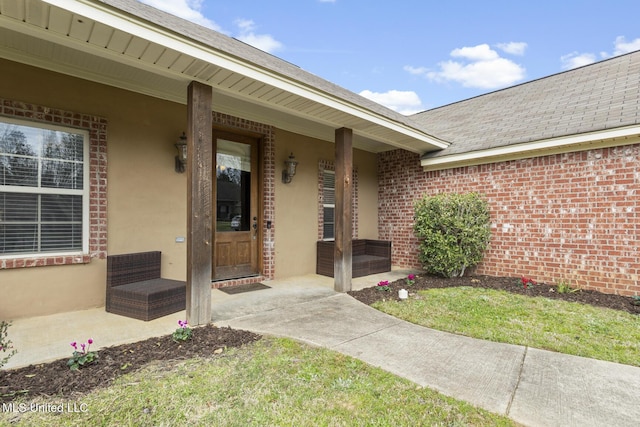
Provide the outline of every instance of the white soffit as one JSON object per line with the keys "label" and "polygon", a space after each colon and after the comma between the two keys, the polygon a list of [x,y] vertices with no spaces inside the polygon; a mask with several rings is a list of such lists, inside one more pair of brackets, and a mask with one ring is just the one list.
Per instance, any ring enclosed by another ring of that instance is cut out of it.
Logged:
{"label": "white soffit", "polygon": [[426,157],[421,158],[421,165],[424,171],[433,171],[461,167],[470,166],[542,156],[618,146],[636,144],[640,143],[640,126],[630,126],[615,129],[582,134],[527,143],[513,145],[484,150],[451,155],[450,156]]}
{"label": "white soffit", "polygon": [[[0,56],[60,72],[182,103],[186,102],[186,86],[192,79],[210,85],[218,92],[236,100],[232,109],[261,105],[266,116],[252,119],[295,131],[296,126],[287,128],[287,124],[299,117],[329,128],[348,127],[354,130],[354,144],[358,141],[371,151],[400,148],[419,153],[445,148],[448,144],[415,128],[373,112],[361,106],[223,52],[214,49],[100,3],[84,0],[0,0],[0,27],[37,39],[45,46],[63,48],[82,56],[83,67],[67,65],[50,52],[43,54],[23,54],[17,50],[3,49]],[[106,69],[124,74],[122,65],[130,67],[128,78],[115,79]],[[150,85],[147,80],[166,81],[166,85]],[[281,123],[273,123],[271,109]],[[375,146],[367,147],[368,141],[376,141]],[[69,65],[74,62],[69,54]],[[216,105],[216,110],[225,110]],[[31,47],[35,51],[41,47]],[[150,73],[157,76],[149,78]]]}

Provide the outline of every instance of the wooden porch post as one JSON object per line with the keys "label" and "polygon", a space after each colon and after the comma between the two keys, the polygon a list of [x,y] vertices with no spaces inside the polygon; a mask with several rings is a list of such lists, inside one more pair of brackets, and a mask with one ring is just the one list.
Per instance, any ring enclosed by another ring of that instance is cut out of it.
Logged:
{"label": "wooden porch post", "polygon": [[338,292],[347,292],[351,290],[352,268],[352,180],[353,172],[352,130],[347,128],[340,128],[335,131],[335,144],[336,148],[335,159],[336,178],[335,187],[335,232],[334,267],[334,289]]}
{"label": "wooden porch post", "polygon": [[187,176],[187,211],[187,258],[186,311],[188,323],[193,326],[211,323],[212,232],[212,200],[213,160],[212,135],[212,87],[193,81],[188,87]]}

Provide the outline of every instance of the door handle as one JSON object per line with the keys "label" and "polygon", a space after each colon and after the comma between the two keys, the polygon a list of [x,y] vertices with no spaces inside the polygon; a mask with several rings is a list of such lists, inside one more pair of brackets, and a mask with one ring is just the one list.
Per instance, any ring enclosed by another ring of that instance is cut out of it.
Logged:
{"label": "door handle", "polygon": [[254,231],[253,238],[255,241],[257,238],[257,230],[258,226],[257,221],[257,217],[253,217],[253,222],[252,226]]}

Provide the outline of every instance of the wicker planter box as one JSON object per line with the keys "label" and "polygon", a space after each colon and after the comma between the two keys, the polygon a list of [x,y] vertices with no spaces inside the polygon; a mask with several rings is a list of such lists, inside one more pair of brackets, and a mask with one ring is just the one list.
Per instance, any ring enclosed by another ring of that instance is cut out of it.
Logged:
{"label": "wicker planter box", "polygon": [[[366,239],[356,239],[352,241],[352,277],[359,277],[379,273],[391,271],[391,242],[387,241]],[[316,273],[322,275],[334,277],[334,249],[335,245],[333,241],[317,241],[317,256]]]}

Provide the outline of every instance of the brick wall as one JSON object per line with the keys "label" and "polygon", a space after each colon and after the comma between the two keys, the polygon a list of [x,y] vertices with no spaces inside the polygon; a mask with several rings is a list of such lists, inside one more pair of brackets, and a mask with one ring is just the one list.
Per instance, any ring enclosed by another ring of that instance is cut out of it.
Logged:
{"label": "brick wall", "polygon": [[469,274],[521,277],[525,275],[550,285],[566,279],[574,286],[625,295],[639,295],[640,243],[638,236],[640,229],[638,185],[640,181],[640,145],[632,145],[430,172],[422,171],[418,155],[401,150],[381,153],[378,158],[379,186],[379,238],[393,241],[392,264],[407,267],[420,267],[417,254],[419,243],[413,233],[413,201],[425,194],[478,192],[485,195],[490,207],[492,238],[483,262]]}

